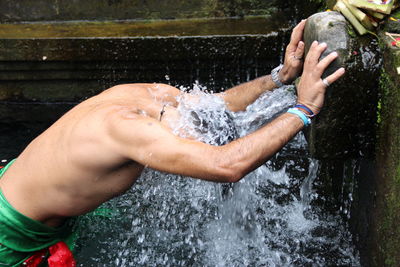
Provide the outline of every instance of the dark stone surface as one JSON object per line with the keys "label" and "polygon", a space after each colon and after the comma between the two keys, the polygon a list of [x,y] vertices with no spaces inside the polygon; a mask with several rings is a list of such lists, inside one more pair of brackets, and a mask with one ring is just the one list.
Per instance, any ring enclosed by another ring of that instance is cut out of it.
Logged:
{"label": "dark stone surface", "polygon": [[14,103],[2,102],[0,106],[0,112],[1,116],[0,125],[0,150],[1,159],[12,159],[18,156],[21,151],[37,136],[46,129],[68,110],[73,107],[76,103],[53,103],[49,104],[43,103]]}
{"label": "dark stone surface", "polygon": [[17,1],[7,0],[1,1],[0,8],[3,11],[0,17],[1,21],[26,21],[49,20],[82,20],[86,19],[90,20],[94,19],[98,20],[111,19],[147,19],[184,17],[203,16],[208,10],[202,10],[206,1],[200,0],[183,1],[175,0],[158,1],[154,0],[147,1],[137,0],[87,0],[83,1],[73,0],[38,0],[34,1],[28,0]]}
{"label": "dark stone surface", "polygon": [[319,182],[315,187],[318,194],[325,197],[315,200],[325,209],[333,213],[338,213],[342,216],[343,220],[348,226],[352,234],[353,242],[360,255],[361,265],[366,267],[371,266],[384,266],[384,264],[380,265],[373,265],[371,256],[374,252],[371,246],[374,241],[372,237],[375,230],[373,221],[375,220],[373,210],[376,209],[376,189],[380,182],[377,178],[377,165],[374,159],[363,158],[361,157],[350,159],[326,159],[320,161],[319,175]]}
{"label": "dark stone surface", "polygon": [[[87,0],[83,1],[75,0],[2,0],[0,3],[0,21],[4,22],[58,20],[93,20],[138,19],[170,19],[179,18],[235,16],[254,15],[265,15],[269,14],[278,8],[284,8],[288,3],[275,0],[270,1],[256,0],[233,0],[229,1],[215,0],[166,0],[162,1],[156,0]],[[291,6],[298,1],[288,1]]]}
{"label": "dark stone surface", "polygon": [[[262,34],[254,36],[239,35],[235,36],[204,36],[170,37],[108,38],[70,38],[64,39],[60,38],[42,39],[0,39],[0,61],[14,62],[27,61],[37,61],[41,62],[50,61],[99,61],[106,60],[118,62],[121,61],[158,61],[187,59],[208,58],[216,59],[221,58],[242,57],[259,56],[264,57],[277,58],[276,51],[280,50],[282,46],[282,39],[278,31],[270,34]],[[284,29],[280,32],[289,30],[290,29]]]}
{"label": "dark stone surface", "polygon": [[341,66],[346,67],[346,75],[327,89],[324,107],[321,112],[314,120],[313,124],[306,132],[311,154],[316,158],[323,159],[373,157],[374,151],[377,97],[379,84],[378,80],[381,62],[381,58],[377,42],[370,37],[356,38],[350,38],[347,31],[347,24],[343,22],[343,17],[335,12],[325,12],[314,15],[308,20],[305,32],[305,41],[307,48],[315,40],[328,43],[328,48],[322,57],[335,50],[339,53],[340,57],[329,67],[327,75]]}

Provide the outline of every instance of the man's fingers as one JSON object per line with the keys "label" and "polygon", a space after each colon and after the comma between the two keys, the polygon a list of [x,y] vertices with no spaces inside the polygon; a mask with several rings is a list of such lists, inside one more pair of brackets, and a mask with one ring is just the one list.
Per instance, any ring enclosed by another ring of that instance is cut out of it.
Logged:
{"label": "man's fingers", "polygon": [[343,68],[341,68],[339,69],[329,76],[325,78],[330,85],[333,83],[345,74],[345,69]]}
{"label": "man's fingers", "polygon": [[307,20],[302,20],[293,30],[291,36],[290,43],[288,44],[288,48],[293,52],[296,48],[298,44],[302,39],[303,37],[303,33],[306,21]]}
{"label": "man's fingers", "polygon": [[289,41],[295,45],[297,45],[298,42],[302,40],[304,28],[305,26],[306,20],[302,20],[293,30],[291,36],[291,41]]}
{"label": "man's fingers", "polygon": [[311,68],[314,68],[318,63],[319,59],[321,55],[325,50],[327,48],[327,44],[325,43],[318,44],[318,42],[316,41],[314,41],[311,46],[306,59],[306,64],[311,64]]}
{"label": "man's fingers", "polygon": [[332,52],[324,58],[323,59],[319,61],[318,66],[319,67],[324,69],[325,70],[329,65],[330,64],[338,57],[338,53],[335,51],[333,52]]}
{"label": "man's fingers", "polygon": [[322,74],[325,70],[338,56],[337,52],[333,52],[331,53],[320,61],[319,62],[316,69],[319,71],[319,75],[323,75]]}
{"label": "man's fingers", "polygon": [[298,45],[294,54],[295,58],[298,59],[302,59],[304,54],[304,51],[305,47],[304,42],[300,41]]}

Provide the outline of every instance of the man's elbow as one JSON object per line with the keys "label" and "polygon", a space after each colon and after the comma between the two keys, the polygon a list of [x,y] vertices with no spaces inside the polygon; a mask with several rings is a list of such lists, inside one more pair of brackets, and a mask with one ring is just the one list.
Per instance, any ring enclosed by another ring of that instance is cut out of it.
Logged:
{"label": "man's elbow", "polygon": [[[219,177],[219,182],[231,183],[235,183],[239,181],[248,173],[249,168],[249,163],[241,158],[235,157],[231,157],[225,154],[225,156],[219,156],[209,161],[214,163],[212,163],[212,168],[215,172],[216,176]],[[222,148],[221,146],[217,148]]]}
{"label": "man's elbow", "polygon": [[227,183],[236,183],[240,181],[246,174],[240,170],[233,168],[223,168],[223,170],[221,170],[218,176],[220,177],[220,182]]}
{"label": "man's elbow", "polygon": [[236,183],[240,181],[245,175],[234,173],[236,174],[231,175],[229,179],[228,178],[228,183]]}

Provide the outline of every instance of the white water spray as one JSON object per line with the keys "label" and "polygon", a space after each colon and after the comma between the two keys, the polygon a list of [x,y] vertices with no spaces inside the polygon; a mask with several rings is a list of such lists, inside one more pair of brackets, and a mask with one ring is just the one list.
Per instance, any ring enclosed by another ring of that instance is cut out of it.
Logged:
{"label": "white water spray", "polygon": [[[313,190],[313,182],[317,179],[318,169],[318,162],[306,157],[306,143],[302,134],[298,134],[278,155],[233,186],[224,185],[168,174],[146,169],[140,179],[128,193],[104,205],[115,213],[112,218],[87,218],[78,256],[78,262],[83,266],[288,266],[331,266],[335,265],[360,266],[359,260],[351,241],[351,236],[338,216],[324,213],[320,208],[312,205],[312,200],[319,197]],[[247,135],[272,119],[275,115],[296,102],[292,87],[285,87],[264,94],[244,112],[234,113],[228,112],[221,98],[203,93],[200,86],[196,85],[192,93],[197,96],[197,99],[181,97],[179,109],[182,117],[175,133],[186,133],[204,142],[214,145],[226,143],[237,137]],[[274,162],[284,158],[283,165],[279,168],[274,167]]]}

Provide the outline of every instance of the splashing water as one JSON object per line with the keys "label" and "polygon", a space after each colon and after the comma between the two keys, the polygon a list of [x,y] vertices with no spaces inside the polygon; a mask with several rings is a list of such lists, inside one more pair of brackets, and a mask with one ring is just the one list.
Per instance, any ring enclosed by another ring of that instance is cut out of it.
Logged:
{"label": "splashing water", "polygon": [[[82,234],[79,240],[77,258],[80,266],[292,266],[328,266],[337,265],[360,266],[357,254],[353,247],[350,234],[339,216],[325,213],[311,202],[319,196],[313,191],[313,183],[317,178],[318,162],[306,157],[306,142],[301,132],[278,154],[285,159],[282,168],[273,168],[276,156],[233,186],[224,185],[158,172],[147,168],[137,183],[124,195],[105,204],[100,208],[110,211],[112,215],[95,216],[90,214],[82,218],[80,225]],[[270,120],[279,112],[296,102],[292,87],[285,87],[264,94],[244,112],[234,113],[227,111],[222,99],[216,96],[204,93],[200,85],[196,85],[192,93],[197,98],[187,98],[183,96],[179,98],[179,108],[182,118],[175,131],[193,136],[202,141],[214,145],[224,144],[235,138],[249,134]]]}

